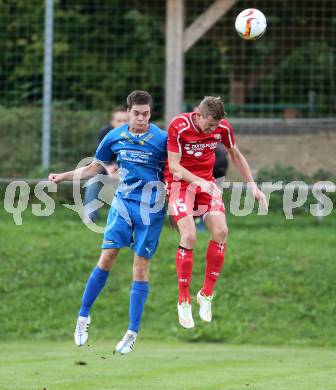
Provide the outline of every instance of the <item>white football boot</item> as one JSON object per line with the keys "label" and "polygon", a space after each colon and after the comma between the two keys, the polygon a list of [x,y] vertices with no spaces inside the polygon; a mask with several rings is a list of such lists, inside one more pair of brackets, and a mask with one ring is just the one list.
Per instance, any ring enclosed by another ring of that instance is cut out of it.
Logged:
{"label": "white football boot", "polygon": [[115,351],[123,355],[128,353],[131,352],[134,345],[137,337],[137,333],[133,331],[129,330],[127,330],[127,331],[123,338],[117,345]]}
{"label": "white football boot", "polygon": [[202,320],[207,322],[211,322],[212,318],[212,307],[211,309],[212,302],[214,295],[208,296],[203,295],[200,290],[197,294],[197,302],[200,306],[199,311],[199,315]]}
{"label": "white football boot", "polygon": [[83,346],[88,340],[88,329],[91,322],[90,317],[91,316],[85,317],[79,316],[77,320],[74,336],[75,342],[77,346]]}
{"label": "white football boot", "polygon": [[178,316],[180,325],[185,328],[189,329],[194,327],[194,322],[191,308],[193,307],[187,301],[183,301],[181,304],[177,303]]}

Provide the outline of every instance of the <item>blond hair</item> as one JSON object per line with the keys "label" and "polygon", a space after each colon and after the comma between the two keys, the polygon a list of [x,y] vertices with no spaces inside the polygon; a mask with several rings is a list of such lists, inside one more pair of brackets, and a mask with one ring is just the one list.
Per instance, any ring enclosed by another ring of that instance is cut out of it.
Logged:
{"label": "blond hair", "polygon": [[198,110],[202,115],[205,119],[209,116],[210,116],[216,120],[220,120],[224,118],[225,118],[226,114],[223,102],[220,97],[209,96],[205,96],[199,105]]}

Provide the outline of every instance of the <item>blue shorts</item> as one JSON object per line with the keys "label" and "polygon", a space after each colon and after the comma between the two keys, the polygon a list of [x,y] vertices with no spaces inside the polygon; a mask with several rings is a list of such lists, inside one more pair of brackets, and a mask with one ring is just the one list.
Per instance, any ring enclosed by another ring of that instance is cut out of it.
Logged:
{"label": "blue shorts", "polygon": [[159,238],[165,218],[165,209],[155,212],[150,213],[148,207],[138,201],[121,199],[115,196],[110,209],[105,230],[102,249],[129,247],[139,256],[149,259],[154,255],[159,242]]}

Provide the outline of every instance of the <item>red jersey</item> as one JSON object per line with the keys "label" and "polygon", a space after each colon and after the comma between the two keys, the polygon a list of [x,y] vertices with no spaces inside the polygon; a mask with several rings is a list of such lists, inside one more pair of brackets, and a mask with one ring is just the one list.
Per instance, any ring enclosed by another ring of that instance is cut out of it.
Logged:
{"label": "red jersey", "polygon": [[[195,113],[184,113],[174,118],[171,122],[168,129],[168,139],[167,150],[171,152],[182,153],[180,164],[185,168],[194,174],[206,180],[211,180],[213,176],[213,169],[215,161],[215,150],[218,143],[223,143],[228,149],[232,148],[235,144],[233,129],[227,120],[223,119],[219,122],[219,126],[214,131],[209,134],[204,133],[196,128],[193,120]],[[171,183],[173,176],[169,173],[168,160],[165,165],[165,181]]]}

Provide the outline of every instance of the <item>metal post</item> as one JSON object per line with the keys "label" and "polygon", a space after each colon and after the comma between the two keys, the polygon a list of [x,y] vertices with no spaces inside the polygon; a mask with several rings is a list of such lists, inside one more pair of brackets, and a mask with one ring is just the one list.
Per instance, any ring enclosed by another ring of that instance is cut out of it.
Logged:
{"label": "metal post", "polygon": [[315,109],[315,91],[311,91],[313,90],[309,91],[308,99],[309,111],[310,116],[313,116]]}
{"label": "metal post", "polygon": [[184,52],[183,48],[184,26],[184,0],[167,0],[166,4],[167,8],[166,25],[166,68],[165,72],[166,76],[165,80],[165,123],[167,127],[170,120],[175,116],[181,112],[183,103],[184,87]]}
{"label": "metal post", "polygon": [[50,168],[50,145],[51,133],[52,89],[52,77],[53,55],[53,0],[45,0],[45,30],[44,53],[44,71],[43,94],[43,106],[42,151],[42,166],[45,172]]}

